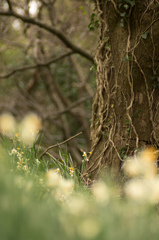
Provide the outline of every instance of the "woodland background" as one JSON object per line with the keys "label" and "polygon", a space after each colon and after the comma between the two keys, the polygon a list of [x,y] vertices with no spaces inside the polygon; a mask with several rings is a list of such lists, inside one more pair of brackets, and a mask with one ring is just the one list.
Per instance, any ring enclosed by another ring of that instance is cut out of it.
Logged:
{"label": "woodland background", "polygon": [[[41,0],[37,1],[21,0],[17,2],[16,0],[8,1],[2,0],[0,3],[0,11],[13,11],[15,16],[0,16],[0,113],[9,112],[19,121],[29,112],[34,112],[40,116],[43,125],[42,134],[44,134],[43,143],[43,147],[49,146],[68,138],[79,132],[84,133],[79,137],[68,144],[68,150],[74,159],[79,163],[81,162],[81,151],[88,151],[90,148],[90,131],[91,107],[96,87],[95,78],[95,67],[93,60],[97,46],[98,30],[98,22],[94,7],[91,1],[67,0]],[[75,46],[88,55],[86,57],[76,51]],[[46,27],[40,27],[34,21],[45,23]],[[47,30],[47,25],[54,29],[54,33]],[[25,14],[27,19],[22,19]],[[53,152],[55,157],[57,152]],[[69,40],[69,45],[66,41]]]}
{"label": "woodland background", "polygon": [[[46,240],[54,239],[83,240],[117,240],[158,240],[159,232],[159,178],[157,165],[159,140],[152,138],[159,132],[158,70],[158,25],[159,2],[147,0],[98,0],[95,7],[91,0],[84,1],[74,0],[0,0],[0,130],[8,130],[7,119],[9,118],[17,130],[12,137],[2,133],[0,137],[0,239],[6,240],[10,239],[25,240],[31,239]],[[137,151],[138,143],[147,142],[152,145]],[[37,146],[34,137],[42,124],[42,128]],[[116,165],[121,170],[120,175],[110,171],[110,167],[115,170]],[[50,151],[50,158],[45,154],[51,145],[56,145]],[[60,144],[63,140],[67,140],[67,146]],[[33,136],[29,142],[23,140],[28,139],[34,131]],[[98,179],[95,178],[101,169],[103,170]],[[93,143],[90,151],[90,135]],[[69,139],[81,132],[77,138]],[[152,79],[156,85],[152,86]],[[94,55],[97,64],[94,64]],[[145,126],[141,125],[144,119]],[[4,112],[9,112],[12,116]]]}

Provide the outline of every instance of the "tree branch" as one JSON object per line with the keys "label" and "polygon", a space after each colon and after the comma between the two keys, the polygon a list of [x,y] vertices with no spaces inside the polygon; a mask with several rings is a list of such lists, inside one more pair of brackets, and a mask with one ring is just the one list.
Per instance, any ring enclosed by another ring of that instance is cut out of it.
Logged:
{"label": "tree branch", "polygon": [[28,65],[20,67],[16,69],[15,69],[9,73],[4,75],[0,75],[0,79],[8,78],[9,77],[15,74],[15,73],[27,70],[34,69],[40,67],[49,66],[49,65],[58,61],[65,57],[69,56],[70,55],[75,53],[71,51],[68,52],[63,54],[45,63],[40,63],[33,65]]}
{"label": "tree branch", "polygon": [[57,118],[61,115],[69,111],[82,103],[86,101],[91,99],[93,96],[86,96],[88,97],[84,97],[80,99],[74,103],[72,104],[68,107],[63,110],[56,112],[55,112],[53,117],[52,118],[52,113],[44,116],[43,119],[48,119],[48,118],[52,120],[53,120]]}
{"label": "tree branch", "polygon": [[11,4],[10,0],[7,0],[8,6],[9,6],[9,10],[12,12],[13,11],[12,6],[12,2]]}
{"label": "tree branch", "polygon": [[64,141],[60,143],[58,143],[47,148],[46,149],[40,156],[39,158],[40,158],[49,150],[53,148],[61,145],[69,141],[78,136],[82,134],[82,132],[81,132],[77,134]]}
{"label": "tree branch", "polygon": [[0,11],[0,16],[11,16],[19,19],[26,23],[29,23],[37,26],[55,35],[69,48],[75,53],[77,53],[86,58],[92,62],[94,62],[94,60],[92,56],[88,53],[79,47],[77,46],[73,43],[59,30],[58,30],[55,28],[46,24],[39,20],[26,16],[24,16],[13,11]]}

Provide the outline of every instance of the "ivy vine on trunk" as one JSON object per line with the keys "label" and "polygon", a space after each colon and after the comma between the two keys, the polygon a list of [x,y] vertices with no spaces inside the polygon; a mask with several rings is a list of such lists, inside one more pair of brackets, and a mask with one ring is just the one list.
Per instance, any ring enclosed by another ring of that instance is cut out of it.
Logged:
{"label": "ivy vine on trunk", "polygon": [[97,88],[92,110],[91,138],[92,144],[92,154],[86,167],[85,174],[92,179],[96,178],[103,168],[107,167],[111,169],[119,171],[121,167],[121,162],[124,161],[125,157],[133,154],[135,150],[139,149],[146,145],[150,145],[159,146],[159,40],[159,1],[146,0],[148,1],[138,0],[131,1],[129,0],[96,0],[96,6],[98,11],[99,25],[99,42],[96,53],[95,60],[97,67],[97,74],[96,78]]}

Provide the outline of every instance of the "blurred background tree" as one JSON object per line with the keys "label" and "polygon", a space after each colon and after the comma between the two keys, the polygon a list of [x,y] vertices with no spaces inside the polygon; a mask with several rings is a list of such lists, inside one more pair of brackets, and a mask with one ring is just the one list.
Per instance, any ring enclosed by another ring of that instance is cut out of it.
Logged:
{"label": "blurred background tree", "polygon": [[[91,1],[69,0],[18,0],[1,0],[0,5],[0,113],[7,111],[11,112],[20,121],[26,113],[31,111],[36,113],[42,118],[44,136],[43,143],[43,147],[49,146],[68,138],[77,133],[82,131],[83,135],[71,141],[68,145],[68,150],[71,154],[73,159],[79,163],[81,162],[81,149],[88,151],[90,147],[90,132],[89,128],[91,116],[91,110],[92,100],[95,90],[95,66],[93,60],[97,43],[97,31],[98,21],[93,13],[94,6]],[[55,151],[53,156],[58,156]]]}

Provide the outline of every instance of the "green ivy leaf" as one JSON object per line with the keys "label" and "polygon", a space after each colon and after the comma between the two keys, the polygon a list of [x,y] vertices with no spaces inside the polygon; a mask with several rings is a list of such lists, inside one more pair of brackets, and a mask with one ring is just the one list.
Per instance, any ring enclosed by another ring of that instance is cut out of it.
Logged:
{"label": "green ivy leaf", "polygon": [[129,0],[124,0],[125,2],[131,5],[132,8],[135,4],[135,1]]}
{"label": "green ivy leaf", "polygon": [[126,10],[129,9],[129,5],[128,4],[124,4],[124,7]]}
{"label": "green ivy leaf", "polygon": [[143,39],[147,39],[148,33],[148,31],[146,31],[142,36]]}
{"label": "green ivy leaf", "polygon": [[125,17],[126,16],[126,12],[124,12],[120,14],[121,17]]}
{"label": "green ivy leaf", "polygon": [[157,75],[157,73],[154,69],[153,71],[153,75]]}
{"label": "green ivy leaf", "polygon": [[132,7],[136,4],[135,3],[134,1],[130,1],[132,2],[130,3]]}
{"label": "green ivy leaf", "polygon": [[151,80],[155,80],[156,77],[155,76],[151,76],[150,78]]}
{"label": "green ivy leaf", "polygon": [[86,12],[83,7],[83,6],[78,7],[82,10],[84,16],[85,14],[86,16]]}
{"label": "green ivy leaf", "polygon": [[129,62],[131,58],[129,55],[127,58],[126,54],[123,58],[123,62]]}

